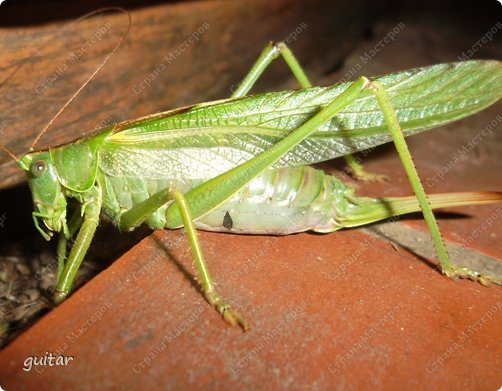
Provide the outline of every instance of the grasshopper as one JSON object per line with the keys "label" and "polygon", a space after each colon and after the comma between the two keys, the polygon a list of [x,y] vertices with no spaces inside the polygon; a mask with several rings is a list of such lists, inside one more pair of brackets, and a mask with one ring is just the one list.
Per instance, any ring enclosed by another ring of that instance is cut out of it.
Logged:
{"label": "grasshopper", "polygon": [[[133,230],[144,222],[154,229],[185,229],[194,258],[199,282],[205,298],[229,324],[247,327],[245,321],[218,293],[208,270],[197,235],[196,229],[232,233],[283,235],[305,231],[332,232],[342,228],[359,226],[397,215],[421,210],[432,235],[442,272],[449,277],[469,278],[484,283],[501,281],[500,276],[482,275],[479,271],[457,267],[449,261],[432,209],[449,206],[501,202],[502,193],[480,192],[426,195],[403,137],[468,116],[496,102],[502,95],[502,63],[497,61],[470,61],[437,65],[400,72],[372,79],[361,77],[353,82],[315,88],[286,44],[271,42],[265,48],[252,68],[229,99],[203,103],[160,113],[106,127],[69,143],[38,151],[33,150],[44,129],[31,146],[30,152],[19,158],[3,147],[26,173],[34,202],[33,222],[45,239],[50,240],[54,233],[59,233],[57,283],[53,299],[58,303],[68,297],[77,271],[86,254],[101,218],[109,220],[122,231]],[[365,172],[349,154],[393,140],[415,194],[411,197],[379,198],[356,197],[353,187],[309,165],[345,155],[357,177],[364,179],[381,179]],[[247,96],[251,88],[270,63],[278,57],[283,57],[302,89]],[[74,198],[80,206],[67,218],[67,201]],[[67,258],[65,249],[71,239],[74,243]]]}

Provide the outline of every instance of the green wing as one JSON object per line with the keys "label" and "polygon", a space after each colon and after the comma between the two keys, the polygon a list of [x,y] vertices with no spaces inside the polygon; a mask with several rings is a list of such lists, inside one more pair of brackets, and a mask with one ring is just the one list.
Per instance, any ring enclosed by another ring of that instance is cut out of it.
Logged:
{"label": "green wing", "polygon": [[[328,87],[317,87],[295,91],[276,92],[201,104],[148,117],[123,124],[119,131],[107,137],[100,151],[100,167],[109,175],[155,179],[201,179],[213,177],[249,159],[268,148],[286,134],[299,126],[348,87],[348,82]],[[482,109],[497,101],[502,95],[502,63],[497,61],[467,61],[415,69],[375,78],[387,89],[404,132],[406,136],[465,117]],[[366,92],[307,139],[279,160],[275,167],[307,165],[331,159],[382,144],[391,140],[374,96]]]}

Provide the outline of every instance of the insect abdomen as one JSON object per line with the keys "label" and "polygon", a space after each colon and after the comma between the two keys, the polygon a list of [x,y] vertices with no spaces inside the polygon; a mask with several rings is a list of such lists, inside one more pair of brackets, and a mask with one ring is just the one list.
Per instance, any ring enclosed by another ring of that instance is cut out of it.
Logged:
{"label": "insect abdomen", "polygon": [[330,232],[340,228],[337,222],[337,215],[347,209],[347,202],[346,195],[350,196],[354,191],[335,178],[324,174],[321,170],[310,167],[294,167],[269,170],[259,176],[230,199],[225,202],[206,215],[196,220],[196,227],[205,230],[221,232],[286,235],[291,233],[311,230],[319,232]]}

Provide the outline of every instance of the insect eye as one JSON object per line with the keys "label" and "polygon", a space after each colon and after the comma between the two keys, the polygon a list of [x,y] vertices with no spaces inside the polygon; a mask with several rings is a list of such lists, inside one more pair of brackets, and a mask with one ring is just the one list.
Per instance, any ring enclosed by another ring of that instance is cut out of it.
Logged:
{"label": "insect eye", "polygon": [[46,165],[44,161],[42,160],[36,160],[38,161],[34,161],[31,167],[31,172],[35,177],[39,177],[43,175],[45,173],[46,169]]}

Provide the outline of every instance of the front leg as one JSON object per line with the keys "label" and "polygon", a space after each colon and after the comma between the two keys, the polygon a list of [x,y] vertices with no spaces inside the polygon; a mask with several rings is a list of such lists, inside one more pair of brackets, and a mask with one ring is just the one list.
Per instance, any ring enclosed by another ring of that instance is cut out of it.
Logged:
{"label": "front leg", "polygon": [[59,238],[57,248],[57,256],[58,264],[56,277],[56,281],[58,282],[63,272],[66,261],[67,255],[67,245],[68,241],[74,236],[77,231],[82,225],[83,221],[83,217],[81,212],[77,207],[73,212],[73,213],[69,221],[68,226],[67,232],[61,232]]}
{"label": "front leg", "polygon": [[[54,302],[59,303],[65,299],[70,292],[76,274],[87,252],[99,222],[99,217],[101,209],[101,192],[99,188],[95,187],[90,190],[90,196],[86,199],[82,209],[83,221],[73,246],[66,262],[64,261],[66,248],[67,237],[65,236],[61,239],[58,245],[58,276],[56,288],[54,295]],[[70,233],[73,234],[78,227],[79,222],[82,220],[75,216],[70,220],[74,222],[70,224]],[[66,235],[62,232],[61,235]]]}

